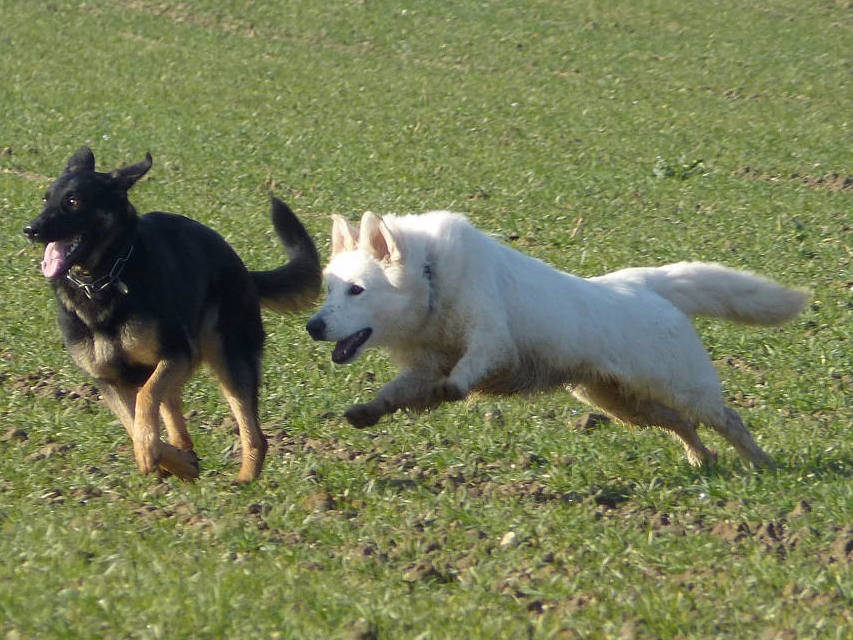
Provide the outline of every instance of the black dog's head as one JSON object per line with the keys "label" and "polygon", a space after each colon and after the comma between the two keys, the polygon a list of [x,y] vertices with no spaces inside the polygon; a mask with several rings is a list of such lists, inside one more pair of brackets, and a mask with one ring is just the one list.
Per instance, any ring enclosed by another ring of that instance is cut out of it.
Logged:
{"label": "black dog's head", "polygon": [[151,167],[152,159],[149,153],[143,162],[107,173],[95,172],[95,158],[89,147],[82,147],[70,158],[64,171],[47,190],[43,198],[43,208],[41,214],[25,227],[24,232],[30,239],[46,245],[41,269],[46,278],[54,280],[66,274],[71,267],[78,265],[88,270],[95,267],[109,247],[136,218],[136,211],[128,201],[127,192]]}

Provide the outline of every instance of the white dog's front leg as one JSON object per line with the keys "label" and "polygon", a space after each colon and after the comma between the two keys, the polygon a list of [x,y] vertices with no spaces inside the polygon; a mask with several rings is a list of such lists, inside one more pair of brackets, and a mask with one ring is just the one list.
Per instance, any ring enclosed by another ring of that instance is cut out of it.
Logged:
{"label": "white dog's front leg", "polygon": [[361,428],[373,425],[383,416],[394,412],[399,409],[406,408],[418,411],[430,408],[440,403],[442,399],[437,399],[432,396],[433,392],[439,380],[438,376],[422,369],[411,369],[401,372],[398,376],[382,387],[375,398],[367,403],[355,404],[348,408],[344,415],[354,427]]}
{"label": "white dog's front leg", "polygon": [[444,400],[457,400],[465,397],[482,381],[490,374],[504,367],[513,360],[513,354],[509,348],[512,344],[510,335],[496,327],[481,329],[473,333],[469,339],[466,351],[451,371],[447,379],[440,383],[441,388],[435,392],[444,396]]}

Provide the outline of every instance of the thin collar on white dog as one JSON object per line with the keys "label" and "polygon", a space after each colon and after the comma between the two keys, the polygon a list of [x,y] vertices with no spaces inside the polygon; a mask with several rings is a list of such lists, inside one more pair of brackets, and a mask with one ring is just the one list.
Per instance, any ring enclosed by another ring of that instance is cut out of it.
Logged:
{"label": "thin collar on white dog", "polygon": [[423,266],[423,277],[427,280],[429,287],[428,309],[431,313],[434,308],[435,291],[434,290],[434,276],[432,267],[429,261]]}

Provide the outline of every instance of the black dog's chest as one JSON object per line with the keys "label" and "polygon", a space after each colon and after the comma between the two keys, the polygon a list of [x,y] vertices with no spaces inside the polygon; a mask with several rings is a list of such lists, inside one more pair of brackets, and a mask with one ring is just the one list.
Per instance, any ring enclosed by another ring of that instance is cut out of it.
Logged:
{"label": "black dog's chest", "polygon": [[108,332],[87,327],[73,336],[66,336],[69,351],[75,363],[94,378],[106,380],[119,384],[138,385],[145,381],[161,358],[156,327],[140,321],[128,320]]}

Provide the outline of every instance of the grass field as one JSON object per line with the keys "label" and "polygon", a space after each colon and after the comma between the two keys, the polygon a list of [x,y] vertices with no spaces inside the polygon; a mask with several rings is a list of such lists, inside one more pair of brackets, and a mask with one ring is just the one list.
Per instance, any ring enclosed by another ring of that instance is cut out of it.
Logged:
{"label": "grass field", "polygon": [[[853,182],[853,7],[841,0],[641,1],[316,2],[0,0],[0,634],[7,638],[844,638],[853,634],[853,393]],[[718,437],[702,432],[721,455],[715,469],[689,468],[679,445],[657,430],[632,431],[615,424],[586,432],[575,425],[585,409],[564,393],[517,399],[476,398],[419,416],[399,414],[364,432],[351,429],[340,416],[349,403],[366,398],[395,372],[382,353],[372,353],[347,368],[331,365],[329,344],[314,344],[302,328],[308,316],[264,316],[268,335],[260,413],[271,447],[263,477],[249,487],[232,484],[239,464],[231,419],[210,375],[202,372],[186,387],[185,404],[204,471],[192,485],[139,475],[126,436],[64,351],[55,322],[55,302],[21,229],[38,211],[42,190],[81,144],[91,145],[104,171],[154,155],[154,168],[131,194],[139,211],[162,209],[191,215],[223,233],[252,269],[274,267],[283,257],[268,221],[268,191],[290,202],[328,257],[329,215],[450,209],[467,212],[476,225],[530,254],[580,275],[686,259],[715,260],[812,289],[811,304],[797,320],[778,328],[750,328],[703,320],[696,322],[734,406],[779,468],[755,473]]]}

